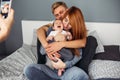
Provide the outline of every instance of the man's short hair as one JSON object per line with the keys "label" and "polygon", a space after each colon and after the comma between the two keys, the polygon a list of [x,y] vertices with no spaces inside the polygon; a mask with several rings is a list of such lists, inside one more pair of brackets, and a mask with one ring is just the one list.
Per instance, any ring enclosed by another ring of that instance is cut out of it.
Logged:
{"label": "man's short hair", "polygon": [[53,3],[52,8],[51,6],[52,12],[53,14],[54,12],[54,11],[57,7],[62,6],[66,8],[68,8],[65,2],[60,1],[58,2]]}

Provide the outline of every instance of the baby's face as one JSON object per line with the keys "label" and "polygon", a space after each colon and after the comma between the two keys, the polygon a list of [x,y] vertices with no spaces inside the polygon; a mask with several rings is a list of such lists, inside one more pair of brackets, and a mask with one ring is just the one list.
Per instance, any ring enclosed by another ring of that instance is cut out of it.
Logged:
{"label": "baby's face", "polygon": [[56,20],[54,21],[54,25],[53,29],[56,30],[63,30],[63,24],[61,20]]}
{"label": "baby's face", "polygon": [[9,9],[9,4],[4,4],[4,6],[2,8],[2,13],[8,13]]}

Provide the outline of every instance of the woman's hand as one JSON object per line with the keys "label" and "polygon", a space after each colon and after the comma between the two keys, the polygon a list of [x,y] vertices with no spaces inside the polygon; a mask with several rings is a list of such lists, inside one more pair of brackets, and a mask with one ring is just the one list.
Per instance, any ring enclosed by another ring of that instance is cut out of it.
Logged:
{"label": "woman's hand", "polygon": [[46,49],[46,52],[51,53],[51,52],[54,53],[60,50],[64,47],[64,43],[62,42],[55,42],[48,44],[48,45]]}
{"label": "woman's hand", "polygon": [[60,59],[56,57],[54,58],[58,61],[56,62],[52,61],[52,64],[55,69],[62,69],[66,68],[66,64]]}
{"label": "woman's hand", "polygon": [[54,42],[49,44],[48,44],[45,49],[46,52],[48,56],[51,60],[54,60],[54,57],[58,57],[58,59],[61,55],[57,52],[59,52],[59,50],[63,48],[63,46],[61,42]]}
{"label": "woman's hand", "polygon": [[14,21],[14,10],[12,9],[11,8],[9,14],[8,12],[8,17],[4,19],[2,15],[0,13],[0,27],[7,27],[8,29],[11,28]]}
{"label": "woman's hand", "polygon": [[9,14],[8,12],[8,17],[4,19],[2,15],[0,13],[0,42],[6,39],[9,34],[10,31],[13,23],[14,21],[14,10],[12,9],[11,8]]}

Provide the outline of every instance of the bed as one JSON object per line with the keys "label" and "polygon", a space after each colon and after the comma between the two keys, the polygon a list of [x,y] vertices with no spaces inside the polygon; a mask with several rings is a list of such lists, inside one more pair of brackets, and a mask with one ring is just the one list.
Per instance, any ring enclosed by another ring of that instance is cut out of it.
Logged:
{"label": "bed", "polygon": [[36,30],[38,27],[47,23],[49,23],[49,21],[30,21],[32,22],[26,21],[21,21],[22,27],[23,43],[22,47],[17,50],[7,57],[1,60],[0,63],[0,80],[26,80],[28,79],[24,76],[23,71],[24,67],[29,64],[33,63],[37,63],[37,47],[36,49],[37,43],[36,45],[37,39]]}
{"label": "bed", "polygon": [[[52,22],[50,21],[43,21],[27,20],[23,20],[21,21],[22,25],[22,29],[23,41],[23,46],[17,50],[7,57],[0,61],[0,80],[27,80],[23,73],[23,70],[26,65],[33,63],[37,63],[37,58],[38,60],[37,53],[37,40],[36,29],[43,25]],[[118,45],[119,48],[120,42],[120,38],[118,34],[120,34],[120,24],[118,23],[100,23],[86,22],[87,28],[90,32],[89,34],[96,37],[92,32],[97,32],[99,36],[99,38],[102,43],[101,45]],[[98,74],[98,69],[102,66],[98,67],[98,63],[101,64],[105,64],[106,61],[108,62],[106,63],[110,65],[110,66],[114,64],[115,65],[117,64],[117,67],[119,66],[120,66],[120,62],[118,61],[112,61],[114,63],[110,63],[112,62],[107,60],[104,60],[96,59],[92,61],[89,68],[89,74],[92,80],[99,80],[104,78],[109,79],[111,79],[111,76],[105,75],[103,77],[102,73],[100,74]],[[118,68],[117,68],[117,72],[116,73],[115,71],[116,75],[112,76],[117,79],[120,79],[120,69]],[[110,69],[116,68],[116,66],[114,66],[113,68],[109,67],[111,68],[107,69],[108,70]],[[118,52],[119,54],[120,52],[120,47]],[[111,32],[112,34],[109,37],[109,35]],[[101,53],[99,50],[96,52]],[[106,72],[105,74],[108,74],[107,70]],[[101,72],[100,69],[99,71]],[[108,30],[109,28],[109,32]],[[97,38],[98,40],[98,37]],[[100,50],[100,47],[99,48]]]}

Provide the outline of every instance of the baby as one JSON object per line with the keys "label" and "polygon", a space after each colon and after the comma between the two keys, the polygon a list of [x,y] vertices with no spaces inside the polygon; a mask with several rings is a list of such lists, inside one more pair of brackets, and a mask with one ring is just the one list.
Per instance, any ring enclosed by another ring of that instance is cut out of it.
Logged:
{"label": "baby", "polygon": [[[53,23],[52,29],[54,30],[50,32],[46,40],[50,43],[56,41],[61,41],[72,40],[72,34],[70,32],[66,31],[63,30],[63,25],[61,20],[55,20]],[[72,54],[71,50],[67,49],[63,49],[58,52],[61,54],[61,57],[58,57],[64,61],[64,62],[72,59],[73,58],[73,54]],[[49,60],[51,59],[47,58],[47,62],[46,65],[47,65],[52,68],[53,68]],[[60,73],[62,73],[59,71],[63,71],[63,68],[62,70],[58,70],[58,76],[59,74]]]}
{"label": "baby", "polygon": [[[53,23],[53,27],[52,25],[51,30],[48,30],[47,35],[48,35],[46,39],[48,42],[49,43],[51,43],[55,41],[63,41],[72,40],[72,34],[70,32],[66,31],[63,30],[63,25],[61,20],[55,20]],[[73,55],[71,50],[67,48],[63,48],[58,52],[61,56],[57,58],[60,58],[63,62],[72,60],[74,56]],[[51,59],[48,58],[48,56],[46,56],[47,61],[46,64],[48,66],[52,69],[54,70],[54,67],[52,66]],[[64,72],[64,69],[63,69],[59,70],[58,71],[58,75],[61,76],[63,70]],[[41,51],[39,52],[43,53],[46,51],[42,51],[45,49],[41,49]]]}

